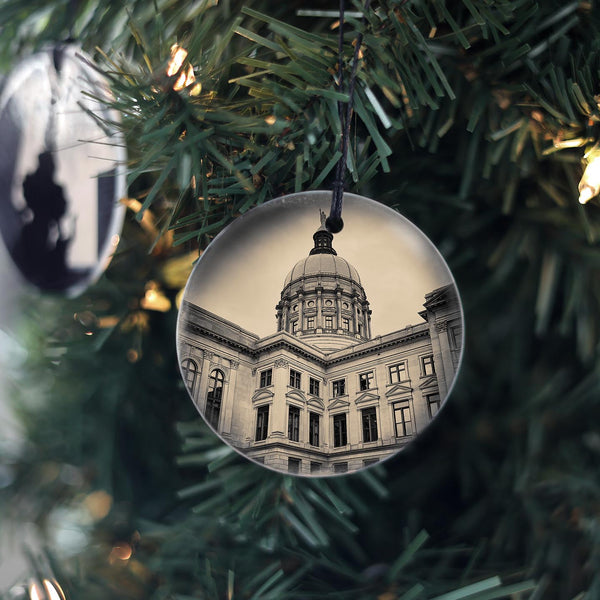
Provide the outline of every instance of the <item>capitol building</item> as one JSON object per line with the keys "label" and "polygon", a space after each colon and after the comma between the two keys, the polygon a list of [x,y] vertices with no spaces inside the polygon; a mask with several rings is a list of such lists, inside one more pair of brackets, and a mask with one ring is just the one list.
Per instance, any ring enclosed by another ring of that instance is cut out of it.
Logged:
{"label": "capitol building", "polygon": [[416,324],[383,335],[373,336],[371,328],[372,309],[358,272],[333,248],[333,235],[325,228],[323,220],[313,236],[314,245],[309,254],[295,264],[284,279],[280,298],[275,308],[276,332],[263,338],[187,300],[182,303],[179,324],[179,358],[184,381],[198,409],[210,426],[227,442],[249,458],[275,470],[304,475],[328,475],[355,471],[389,457],[411,441],[435,416],[451,388],[459,363],[462,341],[462,313],[454,284],[444,285],[424,295],[423,310],[414,315]]}

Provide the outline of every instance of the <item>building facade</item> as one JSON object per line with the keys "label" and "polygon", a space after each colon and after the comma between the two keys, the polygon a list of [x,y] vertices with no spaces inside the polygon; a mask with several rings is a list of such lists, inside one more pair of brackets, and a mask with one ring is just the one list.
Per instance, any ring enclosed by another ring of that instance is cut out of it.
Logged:
{"label": "building facade", "polygon": [[250,458],[277,470],[305,475],[325,475],[354,471],[379,461],[398,451],[432,420],[447,395],[458,368],[462,342],[462,314],[454,285],[444,285],[425,296],[420,323],[374,338],[371,332],[371,308],[357,270],[332,249],[333,236],[326,230],[323,221],[313,238],[315,244],[308,257],[299,261],[287,275],[276,311],[277,332],[262,338],[186,300],[181,307],[178,338],[182,375],[199,412],[222,438]]}

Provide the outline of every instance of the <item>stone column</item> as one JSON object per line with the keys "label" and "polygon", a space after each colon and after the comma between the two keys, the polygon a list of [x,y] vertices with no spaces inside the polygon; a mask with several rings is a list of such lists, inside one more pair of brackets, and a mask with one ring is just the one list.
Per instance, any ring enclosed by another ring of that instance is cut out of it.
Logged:
{"label": "stone column", "polygon": [[341,290],[338,288],[336,291],[336,305],[337,313],[336,318],[337,322],[336,329],[340,330],[341,328],[342,330],[342,307],[341,294]]}
{"label": "stone column", "polygon": [[283,359],[277,359],[274,364],[275,370],[273,374],[273,382],[274,386],[273,391],[274,395],[269,417],[270,422],[269,427],[270,433],[269,438],[282,439],[287,437],[287,405],[285,396],[289,382],[289,364],[287,360]]}
{"label": "stone column", "polygon": [[354,297],[352,302],[353,314],[353,322],[354,334],[358,334],[358,326],[359,320],[357,310],[358,306],[357,305],[357,301],[356,297]]}
{"label": "stone column", "polygon": [[[367,309],[366,314],[366,323],[368,334],[367,336],[369,340],[370,339],[372,338],[371,323],[371,317],[372,311]],[[364,314],[365,310],[363,307],[363,312]]]}
{"label": "stone column", "polygon": [[317,307],[317,314],[316,327],[320,328],[324,328],[322,313],[322,290],[317,288],[317,297],[316,301]]}
{"label": "stone column", "polygon": [[452,361],[452,353],[450,347],[447,331],[448,325],[447,321],[435,323],[435,327],[437,340],[437,346],[439,349],[439,354],[434,354],[434,362],[440,395],[441,401],[447,396],[449,384],[452,380],[454,369]]}
{"label": "stone column", "polygon": [[226,438],[231,438],[231,429],[235,398],[237,375],[237,370],[239,366],[239,362],[230,359],[229,379],[224,390],[221,407],[221,412],[219,432]]}
{"label": "stone column", "polygon": [[298,295],[298,320],[299,318],[297,331],[301,332],[305,329],[303,305],[304,305],[304,297],[301,291]]}
{"label": "stone column", "polygon": [[203,416],[206,410],[206,398],[208,386],[208,380],[211,369],[211,363],[214,357],[213,353],[209,351],[204,351],[204,359],[202,365],[202,369],[201,376],[194,395],[196,406]]}
{"label": "stone column", "polygon": [[283,304],[283,308],[284,330],[287,332],[291,331],[290,330],[290,318],[289,311],[290,307],[289,302],[288,300],[285,300]]}

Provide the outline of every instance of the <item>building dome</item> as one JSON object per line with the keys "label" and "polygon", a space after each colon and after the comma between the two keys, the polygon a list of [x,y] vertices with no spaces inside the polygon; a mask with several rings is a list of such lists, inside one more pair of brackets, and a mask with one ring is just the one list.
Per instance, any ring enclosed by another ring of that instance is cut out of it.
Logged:
{"label": "building dome", "polygon": [[286,276],[279,304],[276,306],[278,331],[286,331],[325,351],[331,351],[349,346],[371,338],[370,323],[371,310],[357,270],[336,252],[332,245],[333,235],[325,228],[325,215],[321,212],[321,227],[313,234],[314,246],[308,256],[298,261]]}
{"label": "building dome", "polygon": [[312,276],[321,275],[329,275],[347,279],[361,285],[360,278],[357,270],[343,258],[332,254],[321,254],[310,255],[298,261],[285,278],[284,288],[296,280]]}

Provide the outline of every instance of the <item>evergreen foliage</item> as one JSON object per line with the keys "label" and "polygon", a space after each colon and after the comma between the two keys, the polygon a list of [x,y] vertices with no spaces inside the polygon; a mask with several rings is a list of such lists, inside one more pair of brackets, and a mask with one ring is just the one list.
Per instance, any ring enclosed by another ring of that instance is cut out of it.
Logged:
{"label": "evergreen foliage", "polygon": [[[467,343],[461,372],[448,404],[417,442],[387,463],[352,476],[310,480],[281,476],[248,463],[222,444],[197,418],[183,388],[174,351],[175,300],[198,253],[225,224],[252,207],[284,193],[330,186],[339,154],[340,125],[337,102],[349,99],[336,85],[337,35],[334,17],[302,17],[299,8],[337,9],[328,3],[222,2],[161,0],[123,3],[5,0],[0,1],[0,63],[7,71],[19,56],[73,35],[105,71],[121,114],[129,152],[129,216],[118,252],[105,276],[82,297],[70,300],[31,294],[24,303],[19,341],[28,351],[10,387],[27,439],[21,453],[8,459],[15,480],[0,491],[4,520],[34,521],[43,533],[48,551],[31,556],[31,577],[55,577],[71,598],[206,598],[467,599],[591,600],[600,597],[599,360],[600,294],[598,201],[584,207],[576,200],[586,152],[596,148],[600,115],[600,22],[596,3],[522,0],[380,0],[361,18],[349,15],[344,31],[344,66],[348,73],[356,31],[364,30],[346,187],[397,208],[433,238],[454,271],[464,305]],[[164,293],[173,307],[165,313],[143,307],[149,284]],[[174,42],[189,50],[180,72],[170,77],[165,72]],[[72,524],[85,544],[65,544],[57,532]],[[173,84],[192,65],[196,81],[175,92]],[[14,598],[18,579],[0,583],[0,594]]]}

